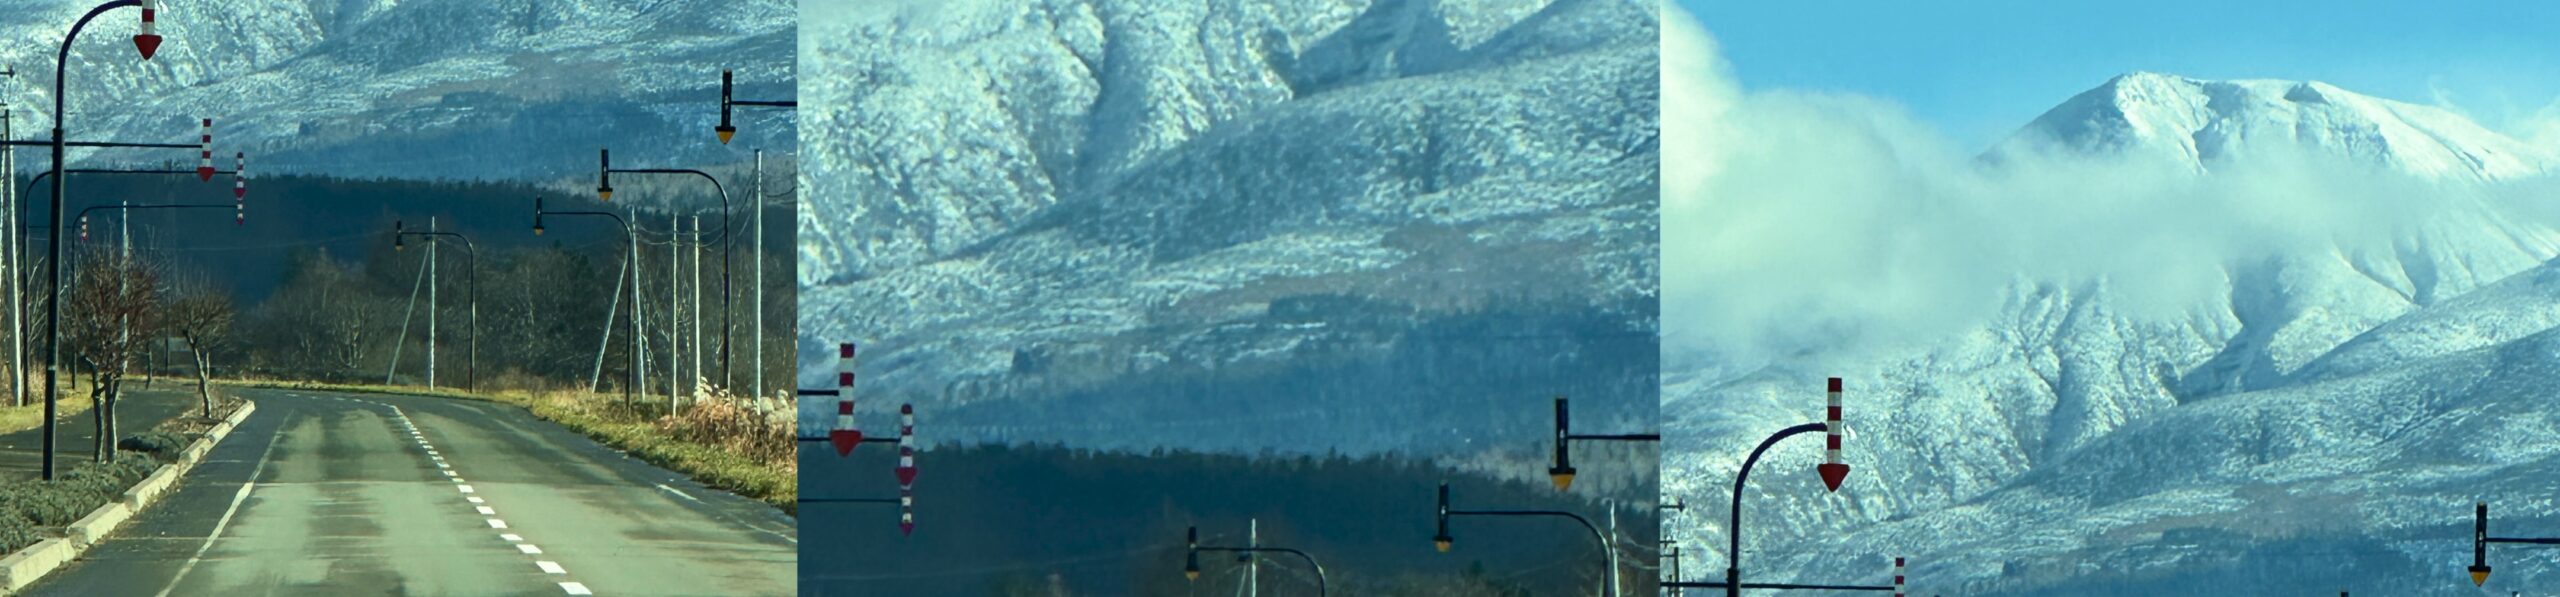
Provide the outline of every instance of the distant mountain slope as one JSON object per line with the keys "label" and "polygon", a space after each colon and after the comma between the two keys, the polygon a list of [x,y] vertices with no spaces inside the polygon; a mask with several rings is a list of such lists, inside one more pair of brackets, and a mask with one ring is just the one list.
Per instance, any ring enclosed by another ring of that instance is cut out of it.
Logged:
{"label": "distant mountain slope", "polygon": [[[818,198],[802,218],[803,346],[864,341],[864,395],[936,405],[947,423],[990,438],[1125,447],[1442,452],[1535,423],[1546,395],[1575,393],[1592,423],[1651,421],[1656,231],[1657,16],[1651,4],[1621,0],[1462,2],[1091,1],[939,3],[899,17],[810,25],[823,41],[802,57],[821,110],[812,114],[808,183]],[[802,371],[829,370],[819,350],[804,350]],[[1513,390],[1459,393],[1459,379]]]}
{"label": "distant mountain slope", "polygon": [[[129,41],[139,12],[123,9],[91,23],[73,48],[69,79],[72,132],[76,139],[192,141],[198,118],[215,118],[217,151],[249,151],[254,170],[368,177],[542,180],[592,173],[596,148],[614,147],[622,164],[700,164],[743,161],[747,147],[789,148],[797,136],[787,112],[750,111],[737,144],[723,147],[713,140],[720,69],[735,69],[746,98],[787,98],[793,94],[794,5],[783,1],[720,2],[699,0],[424,0],[420,1],[244,0],[166,3],[157,19],[166,43],[153,61],[140,61]],[[63,31],[94,3],[84,1],[0,0],[0,61],[21,73],[14,81],[0,80],[0,99],[17,107],[17,132],[30,139],[49,127],[54,55]],[[193,157],[121,150],[112,157],[84,152],[74,157],[121,162]]]}

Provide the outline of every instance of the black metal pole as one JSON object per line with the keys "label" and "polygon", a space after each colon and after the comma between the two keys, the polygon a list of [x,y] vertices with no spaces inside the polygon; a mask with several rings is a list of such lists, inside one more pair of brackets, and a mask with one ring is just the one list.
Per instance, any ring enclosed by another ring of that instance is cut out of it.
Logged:
{"label": "black metal pole", "polygon": [[1729,539],[1728,568],[1726,587],[1728,597],[1739,597],[1742,586],[1739,573],[1739,547],[1741,532],[1741,512],[1742,494],[1749,472],[1767,449],[1782,440],[1800,434],[1825,432],[1828,428],[1826,423],[1808,423],[1787,428],[1769,437],[1756,447],[1745,460],[1737,474],[1734,486],[1728,530]]}
{"label": "black metal pole", "polygon": [[631,362],[631,381],[625,389],[626,402],[633,402],[632,392],[640,383],[640,348],[637,330],[640,298],[639,290],[637,240],[636,233],[631,224],[618,214],[602,211],[551,211],[543,208],[541,199],[536,197],[536,231],[541,230],[539,217],[547,215],[584,216],[600,216],[610,218],[623,228],[626,234],[629,257],[632,262],[631,272],[632,292],[632,314],[635,330],[629,339]]}
{"label": "black metal pole", "polygon": [[687,174],[697,176],[711,183],[722,199],[722,229],[720,241],[723,247],[722,268],[722,307],[723,317],[719,356],[724,384],[728,383],[732,375],[731,338],[734,333],[734,318],[732,278],[733,263],[730,256],[734,251],[734,239],[731,233],[731,198],[719,180],[706,172],[692,169],[630,169],[612,168],[608,165],[604,171],[608,173],[644,174]]}
{"label": "black metal pole", "polygon": [[1573,520],[1589,530],[1603,552],[1605,564],[1608,568],[1604,577],[1604,595],[1615,597],[1620,589],[1616,586],[1617,570],[1614,547],[1604,533],[1587,518],[1571,512],[1556,510],[1466,510],[1449,508],[1449,489],[1444,481],[1439,487],[1439,536],[1435,537],[1435,541],[1448,541],[1450,537],[1446,529],[1446,518],[1462,516],[1500,517],[1558,517]]}
{"label": "black metal pole", "polygon": [[59,144],[74,147],[109,148],[159,148],[198,149],[203,147],[199,144],[157,143],[141,142],[70,141],[57,142],[44,140],[0,140],[0,146],[11,147],[39,147]]}
{"label": "black metal pole", "polygon": [[112,9],[139,5],[138,0],[111,0],[94,8],[78,19],[66,33],[58,49],[52,129],[52,163],[54,182],[51,200],[54,233],[50,235],[49,261],[53,264],[52,283],[48,291],[46,385],[43,433],[42,479],[53,480],[58,389],[60,287],[63,279],[59,265],[62,245],[63,205],[65,189],[61,173],[66,157],[66,133],[64,125],[68,51],[81,30],[94,18]]}

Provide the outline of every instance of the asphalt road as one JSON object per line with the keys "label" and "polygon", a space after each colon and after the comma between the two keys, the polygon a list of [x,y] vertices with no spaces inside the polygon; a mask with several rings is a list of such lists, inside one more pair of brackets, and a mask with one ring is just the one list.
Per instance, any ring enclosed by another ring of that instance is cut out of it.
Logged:
{"label": "asphalt road", "polygon": [[793,520],[758,502],[700,487],[679,475],[639,462],[507,405],[426,397],[246,389],[238,394],[257,402],[257,410],[186,477],[180,488],[77,561],[29,589],[32,595],[730,595],[792,595],[798,535]]}

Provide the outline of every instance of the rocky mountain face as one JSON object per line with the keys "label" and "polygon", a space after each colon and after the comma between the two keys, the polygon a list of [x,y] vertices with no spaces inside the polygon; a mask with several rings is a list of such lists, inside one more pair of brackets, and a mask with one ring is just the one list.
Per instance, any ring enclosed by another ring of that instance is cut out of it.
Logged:
{"label": "rocky mountain face", "polygon": [[812,106],[801,233],[803,371],[812,385],[834,367],[825,348],[846,339],[862,343],[861,390],[866,410],[915,401],[946,441],[1050,442],[1127,449],[1172,445],[1225,451],[1453,453],[1542,441],[1550,395],[1575,396],[1578,425],[1649,429],[1655,405],[1657,14],[1652,4],[1625,0],[1213,0],[1190,2],[1052,0],[912,3],[812,19],[801,58]]}
{"label": "rocky mountain face", "polygon": [[[2407,201],[2443,201],[2440,217],[2407,227],[2385,244],[2339,242],[2225,264],[2209,298],[2172,309],[2131,308],[2122,280],[2018,276],[1988,323],[1911,345],[1804,354],[1770,365],[1694,367],[1665,371],[1665,498],[1722,504],[1744,451],[1777,428],[1818,419],[1823,376],[1849,378],[1852,480],[1836,494],[1825,493],[1811,470],[1821,455],[1808,445],[1776,450],[1759,465],[1746,497],[1745,561],[1760,580],[1880,580],[1893,555],[1912,556],[1915,592],[1979,595],[2283,594],[2349,588],[2360,594],[2467,594],[2470,502],[2488,499],[2508,530],[2560,525],[2548,514],[2550,425],[2555,319],[2551,311],[2560,233],[2524,213],[2554,185],[2551,152],[2498,135],[2440,109],[2360,96],[2320,82],[2206,81],[2137,72],[2070,99],[1985,156],[1981,168],[2019,167],[2026,152],[2148,156],[2192,163],[2194,177],[2243,176],[2266,155],[2293,154],[2359,165],[2381,176],[2426,181]],[[1672,518],[1667,536],[1692,544],[1698,569],[1722,569],[1725,519],[1722,515]],[[2509,550],[2492,588],[2546,586],[2560,571],[2524,550]]]}

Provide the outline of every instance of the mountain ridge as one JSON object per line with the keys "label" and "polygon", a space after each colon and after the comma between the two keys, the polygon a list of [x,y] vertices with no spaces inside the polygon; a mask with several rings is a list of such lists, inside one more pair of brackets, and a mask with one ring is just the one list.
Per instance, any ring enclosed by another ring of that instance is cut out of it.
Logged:
{"label": "mountain ridge", "polygon": [[2430,178],[2481,181],[2513,180],[2560,170],[2560,150],[2535,147],[2487,129],[2450,110],[2363,95],[2322,82],[2269,79],[2206,80],[2154,72],[2138,71],[2119,75],[2046,111],[1988,152],[1997,161],[2022,153],[2062,148],[2084,152],[2138,155],[2176,160],[2201,172],[2229,166],[2233,161],[2311,147],[2330,154]]}

